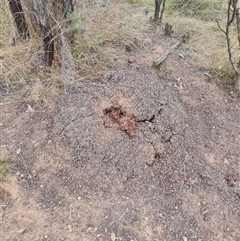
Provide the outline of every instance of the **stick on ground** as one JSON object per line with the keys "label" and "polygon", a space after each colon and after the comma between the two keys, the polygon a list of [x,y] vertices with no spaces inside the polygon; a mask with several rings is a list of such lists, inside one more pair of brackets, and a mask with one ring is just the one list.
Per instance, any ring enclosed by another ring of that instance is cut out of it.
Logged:
{"label": "stick on ground", "polygon": [[157,59],[153,61],[153,66],[157,67],[157,66],[163,62],[171,52],[172,50],[176,48],[180,45],[182,41],[179,41],[173,45],[163,53],[163,55],[158,58]]}

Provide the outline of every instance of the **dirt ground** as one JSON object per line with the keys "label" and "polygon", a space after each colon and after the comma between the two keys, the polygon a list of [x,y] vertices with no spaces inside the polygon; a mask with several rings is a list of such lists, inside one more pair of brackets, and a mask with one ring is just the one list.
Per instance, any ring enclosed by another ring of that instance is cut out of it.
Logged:
{"label": "dirt ground", "polygon": [[[193,67],[182,57],[181,48],[170,55],[160,69],[151,68],[152,62],[176,40],[163,39],[156,40],[146,38],[143,49],[119,53],[123,66],[107,72],[94,81],[79,83],[67,90],[67,95],[60,90],[53,96],[48,105],[43,107],[37,103],[28,103],[13,96],[2,96],[0,105],[1,121],[1,152],[11,157],[11,166],[12,172],[7,181],[1,184],[1,219],[0,240],[9,241],[27,241],[34,240],[58,241],[62,240],[135,241],[240,241],[240,152],[240,103],[238,98],[219,88],[209,76]],[[107,47],[116,50],[110,43]]]}

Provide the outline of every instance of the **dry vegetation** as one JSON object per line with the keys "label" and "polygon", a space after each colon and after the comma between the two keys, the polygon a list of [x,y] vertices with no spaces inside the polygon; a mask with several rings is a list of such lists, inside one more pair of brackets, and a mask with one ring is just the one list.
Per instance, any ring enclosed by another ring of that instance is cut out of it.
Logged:
{"label": "dry vegetation", "polygon": [[[68,16],[72,19],[72,26],[77,32],[75,40],[72,46],[72,51],[75,58],[75,62],[78,67],[78,79],[85,80],[83,79],[91,80],[96,79],[102,71],[122,64],[120,55],[121,51],[125,51],[128,47],[138,49],[146,47],[141,39],[148,34],[161,35],[163,32],[161,26],[153,27],[150,21],[154,8],[154,1],[148,0],[116,0],[114,1],[81,1],[77,1],[76,6],[76,11],[72,16]],[[228,60],[225,40],[223,35],[218,29],[215,19],[219,19],[222,24],[224,24],[225,12],[224,5],[215,0],[195,1],[181,1],[186,4],[177,4],[177,0],[170,0],[167,5],[165,18],[163,23],[168,22],[173,25],[174,32],[173,36],[177,36],[189,31],[191,35],[190,41],[182,47],[185,58],[188,57],[190,62],[203,69],[209,70],[222,76],[228,76],[232,74],[232,70]],[[9,92],[17,86],[25,86],[30,83],[37,84],[35,91],[52,85],[57,86],[61,85],[60,70],[59,65],[60,53],[57,53],[54,69],[46,71],[41,67],[41,40],[31,27],[30,32],[32,37],[34,34],[34,38],[24,43],[19,41],[16,35],[12,18],[8,8],[8,2],[4,0],[0,9],[0,45],[1,49],[0,54],[1,63],[0,70],[1,88]],[[25,8],[28,18],[29,10]],[[35,95],[34,100],[39,99]]]}
{"label": "dry vegetation", "polygon": [[0,182],[4,181],[7,177],[7,176],[10,171],[10,163],[9,158],[8,158],[4,156],[0,156]]}

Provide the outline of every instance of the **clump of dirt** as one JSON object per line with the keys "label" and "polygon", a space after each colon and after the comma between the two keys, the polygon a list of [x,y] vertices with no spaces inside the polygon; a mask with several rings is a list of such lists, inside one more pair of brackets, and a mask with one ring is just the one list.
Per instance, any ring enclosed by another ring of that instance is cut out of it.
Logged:
{"label": "clump of dirt", "polygon": [[124,111],[121,106],[111,106],[111,107],[104,109],[103,113],[111,119],[111,120],[119,125],[121,130],[126,132],[130,137],[134,137],[136,135],[137,125],[137,121],[136,117],[132,114],[129,114]]}
{"label": "clump of dirt", "polygon": [[237,174],[233,173],[230,173],[226,175],[225,179],[228,185],[229,186],[233,187],[234,186],[237,184],[238,178]]}
{"label": "clump of dirt", "polygon": [[4,188],[0,186],[0,202],[9,202],[11,200],[11,196],[8,191],[4,189]]}

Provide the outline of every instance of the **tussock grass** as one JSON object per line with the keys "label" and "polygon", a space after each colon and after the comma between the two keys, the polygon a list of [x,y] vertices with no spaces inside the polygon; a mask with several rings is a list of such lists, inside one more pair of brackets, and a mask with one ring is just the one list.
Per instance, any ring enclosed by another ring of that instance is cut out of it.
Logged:
{"label": "tussock grass", "polygon": [[[72,27],[76,32],[74,41],[71,44],[72,52],[76,66],[78,80],[94,80],[111,68],[127,63],[122,57],[126,52],[128,48],[137,49],[145,47],[142,40],[149,35],[161,35],[163,32],[161,27],[154,28],[150,22],[150,17],[153,16],[154,8],[154,1],[150,0],[99,0],[93,1],[83,0],[76,2],[76,12],[68,16],[72,21]],[[163,26],[167,22],[173,25],[174,35],[179,35],[189,32],[191,36],[187,43],[183,45],[181,51],[193,64],[202,69],[209,70],[222,76],[229,76],[233,73],[229,63],[225,37],[218,28],[215,19],[219,19],[220,23],[224,26],[224,22],[226,17],[226,8],[224,1],[210,0],[195,1],[185,0],[181,1],[171,0],[166,2],[166,11],[163,20]],[[36,29],[29,23],[30,33],[34,38],[22,43],[17,37],[11,13],[8,8],[8,0],[1,1],[0,16],[0,87],[4,86],[13,89],[20,86],[25,86],[27,95],[35,101],[42,100],[52,92],[47,90],[52,86],[56,87],[61,86],[61,68],[54,61],[54,65],[51,70],[47,70],[42,67],[42,41]],[[27,21],[30,21],[31,12],[25,7]],[[61,59],[59,48],[56,48],[56,57]],[[180,6],[176,7],[177,2],[185,3]],[[60,41],[57,37],[55,41]],[[13,43],[16,38],[15,45]],[[235,51],[237,59],[237,51]],[[237,47],[237,40],[235,44]]]}
{"label": "tussock grass", "polygon": [[232,69],[228,59],[228,55],[227,50],[225,37],[222,32],[218,29],[216,22],[208,21],[204,21],[188,17],[174,15],[168,17],[168,22],[174,26],[174,30],[176,35],[180,35],[190,31],[190,38],[187,43],[183,45],[183,49],[185,56],[189,57],[193,64],[200,68],[224,75],[232,75]]}
{"label": "tussock grass", "polygon": [[119,55],[122,51],[126,51],[126,47],[129,46],[133,48],[137,48],[141,46],[143,36],[146,35],[150,27],[150,20],[149,22],[150,15],[146,14],[146,6],[142,4],[131,4],[138,1],[130,1],[131,5],[125,1],[105,1],[105,4],[96,4],[93,6],[87,1],[83,1],[75,21],[73,21],[73,27],[79,30],[77,38],[73,46],[73,53],[75,56],[78,63],[79,71],[84,75],[93,74],[99,71],[122,64]]}
{"label": "tussock grass", "polygon": [[36,61],[41,53],[42,43],[37,39],[31,39],[24,41],[20,40],[16,32],[15,26],[13,20],[12,14],[9,10],[9,6],[8,1],[4,0],[1,2],[0,15],[0,73],[0,87],[3,92],[9,92],[20,87],[25,86],[30,82],[31,78],[36,72],[36,64],[39,65]]}

